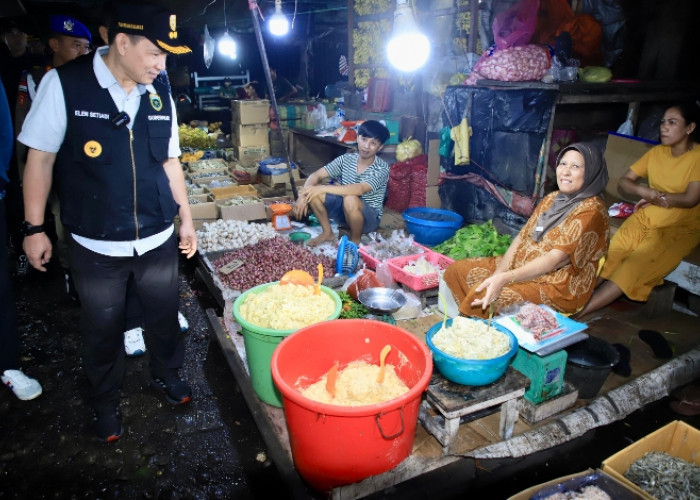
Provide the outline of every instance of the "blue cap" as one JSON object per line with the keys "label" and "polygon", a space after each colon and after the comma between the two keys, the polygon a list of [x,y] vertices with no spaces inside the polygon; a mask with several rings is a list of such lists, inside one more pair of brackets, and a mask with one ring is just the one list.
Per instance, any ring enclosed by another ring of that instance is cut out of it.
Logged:
{"label": "blue cap", "polygon": [[91,34],[87,27],[79,21],[71,17],[63,15],[53,15],[50,19],[50,30],[59,34],[79,38],[86,38],[91,44],[92,40]]}

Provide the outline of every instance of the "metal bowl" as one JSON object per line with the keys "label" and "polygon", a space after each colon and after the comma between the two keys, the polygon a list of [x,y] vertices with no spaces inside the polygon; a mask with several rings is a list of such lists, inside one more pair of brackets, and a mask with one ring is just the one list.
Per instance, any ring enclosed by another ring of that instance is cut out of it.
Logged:
{"label": "metal bowl", "polygon": [[388,314],[398,311],[406,302],[406,297],[397,289],[381,287],[376,287],[363,290],[358,293],[358,300],[373,313]]}

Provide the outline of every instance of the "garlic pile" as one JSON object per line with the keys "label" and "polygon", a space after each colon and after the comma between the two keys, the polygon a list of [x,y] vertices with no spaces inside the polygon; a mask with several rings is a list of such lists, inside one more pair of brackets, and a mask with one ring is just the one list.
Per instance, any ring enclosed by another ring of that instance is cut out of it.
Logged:
{"label": "garlic pile", "polygon": [[198,241],[198,247],[201,251],[206,252],[241,248],[250,245],[254,244],[261,240],[273,238],[278,234],[270,223],[249,223],[245,221],[219,219],[213,222],[208,222],[204,223],[202,229],[197,231]]}

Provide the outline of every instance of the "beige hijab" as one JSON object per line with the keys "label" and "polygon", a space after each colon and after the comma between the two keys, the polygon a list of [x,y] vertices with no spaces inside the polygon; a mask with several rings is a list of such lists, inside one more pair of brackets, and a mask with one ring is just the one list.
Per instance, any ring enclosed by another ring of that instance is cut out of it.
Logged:
{"label": "beige hijab", "polygon": [[574,143],[562,149],[557,158],[557,166],[566,152],[573,149],[581,154],[584,159],[584,182],[580,190],[572,194],[559,193],[550,208],[541,214],[532,235],[533,240],[539,242],[546,233],[563,221],[570,212],[582,201],[588,198],[599,195],[603,197],[603,192],[609,180],[606,162],[600,150],[591,144],[583,143]]}

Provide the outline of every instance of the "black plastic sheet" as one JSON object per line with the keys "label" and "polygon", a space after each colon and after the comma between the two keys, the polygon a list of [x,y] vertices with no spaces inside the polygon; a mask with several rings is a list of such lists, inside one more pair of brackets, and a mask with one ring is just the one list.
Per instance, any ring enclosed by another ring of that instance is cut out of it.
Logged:
{"label": "black plastic sheet", "polygon": [[444,100],[443,125],[457,126],[465,115],[473,133],[470,142],[471,165],[465,166],[455,166],[451,158],[442,158],[442,166],[446,171],[457,174],[475,172],[498,184],[526,195],[534,194],[539,157],[546,135],[557,93],[556,89],[526,88],[498,88],[463,86],[453,86],[446,89]]}
{"label": "black plastic sheet", "polygon": [[526,223],[527,219],[515,213],[498,201],[495,197],[485,190],[464,180],[447,179],[440,185],[439,192],[443,208],[460,214],[464,219],[466,225],[492,220],[499,233],[517,235],[521,227]]}

